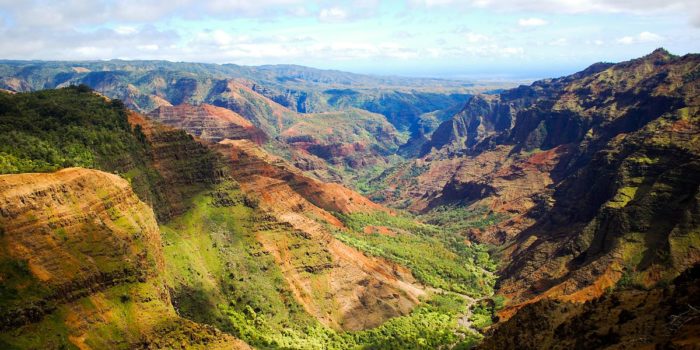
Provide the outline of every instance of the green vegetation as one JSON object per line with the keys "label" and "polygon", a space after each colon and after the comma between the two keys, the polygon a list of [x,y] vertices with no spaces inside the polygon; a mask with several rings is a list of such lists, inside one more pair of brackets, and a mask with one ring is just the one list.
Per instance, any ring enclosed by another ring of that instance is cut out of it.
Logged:
{"label": "green vegetation", "polygon": [[[415,186],[418,182],[418,177],[430,168],[428,165],[417,165],[413,162],[408,162],[399,160],[388,165],[382,172],[375,175],[364,180],[357,185],[359,191],[374,201],[380,203],[386,201],[388,197],[392,197],[392,193],[386,193],[385,190],[389,185],[388,181],[397,178],[401,180],[408,181]],[[402,204],[395,203],[395,207],[405,208],[409,203],[406,201]]]}
{"label": "green vegetation", "polygon": [[458,310],[465,307],[462,297],[446,295],[439,295],[430,301],[418,307],[409,315],[392,319],[374,329],[356,332],[338,332],[317,323],[303,328],[295,325],[286,329],[282,332],[274,332],[274,325],[250,309],[243,313],[232,311],[228,313],[231,323],[237,325],[241,328],[240,337],[261,348],[306,349],[335,349],[339,350],[352,349],[398,350],[407,349],[435,349],[443,347],[458,349],[469,349],[481,339],[479,335],[457,325]]}
{"label": "green vegetation", "polygon": [[[401,162],[403,158],[395,153],[408,138],[408,134],[399,132],[381,115],[354,108],[350,108],[344,111],[308,114],[300,118],[283,133],[283,138],[290,148],[299,148],[325,161],[324,169],[315,171],[323,173],[328,172],[327,176],[331,178],[340,177],[346,186],[356,188],[362,192],[367,189],[368,182],[373,178],[381,174],[384,170]],[[282,150],[278,154],[291,161],[291,152]],[[268,150],[277,151],[274,147],[267,147]]]}
{"label": "green vegetation", "polygon": [[455,205],[448,206],[440,206],[421,216],[420,219],[427,223],[440,227],[453,232],[463,232],[468,229],[484,229],[507,219],[507,214],[490,212],[487,208],[483,207],[472,209],[463,206]]}
{"label": "green vegetation", "polygon": [[[442,346],[466,348],[478,341],[479,336],[459,326],[456,319],[467,310],[465,300],[461,297],[449,294],[435,295],[406,316],[394,318],[374,329],[356,332],[340,332],[324,326],[307,313],[293,296],[278,265],[256,239],[257,235],[283,236],[287,239],[295,239],[285,226],[277,227],[258,209],[246,206],[246,198],[235,183],[225,181],[209,192],[194,197],[192,210],[162,226],[168,285],[173,289],[173,302],[181,314],[195,321],[212,324],[259,348],[268,349],[434,349]],[[396,217],[391,222],[404,228],[414,224],[406,218]],[[304,239],[300,238],[292,243],[304,250]],[[319,257],[308,257],[314,259],[303,264],[315,264]],[[439,245],[435,240],[424,241]],[[445,254],[456,255],[443,249]],[[388,219],[380,216],[377,220]]]}
{"label": "green vegetation", "polygon": [[[205,189],[191,185],[190,193],[199,194],[180,198],[191,209],[161,226],[166,265],[165,280],[171,291],[173,303],[180,314],[194,321],[213,325],[259,348],[314,349],[403,349],[468,348],[481,337],[458,325],[457,319],[467,310],[463,297],[445,293],[432,295],[407,315],[395,318],[374,329],[356,332],[341,332],[322,325],[297,302],[280,268],[260,242],[259,236],[291,238],[300,266],[320,266],[330,261],[330,256],[307,239],[295,238],[289,227],[277,223],[259,208],[256,199],[243,194],[236,183],[230,180]],[[95,168],[119,173],[129,181],[140,196],[157,210],[164,194],[155,190],[163,180],[150,161],[151,145],[139,128],[132,129],[127,120],[127,111],[118,100],[108,102],[85,86],[12,95],[0,93],[0,173],[41,172],[72,166]],[[474,296],[491,295],[494,279],[491,272],[495,267],[484,246],[467,244],[461,237],[434,225],[422,224],[407,216],[377,213],[340,216],[350,230],[334,232],[338,238],[370,254],[381,256],[410,268],[416,277],[429,286]],[[160,321],[168,321],[165,305],[161,303],[153,283],[138,283],[130,279],[126,284],[107,289],[100,298],[101,309],[89,298],[76,300],[85,311],[110,309],[118,321],[97,326],[91,330],[86,343],[92,346],[106,348],[118,341],[124,344],[134,341],[139,329],[158,325],[138,325],[140,316],[164,314]],[[10,306],[46,295],[50,291],[41,289],[23,262],[4,260],[0,262],[0,274],[11,281],[0,286],[1,304]],[[63,304],[45,318],[35,328],[57,336],[33,343],[30,337],[24,336],[15,340],[0,336],[0,346],[43,347],[70,347],[65,321],[71,311]],[[89,251],[88,243],[73,242],[65,229],[57,228],[52,233],[58,242],[69,243],[81,251]],[[387,227],[395,236],[363,233],[367,226]],[[120,268],[120,263],[97,258],[94,263],[109,271]],[[108,209],[116,226],[127,225]],[[180,132],[176,142],[193,142]],[[202,168],[188,163],[173,169]],[[171,162],[185,162],[190,160],[175,159]],[[371,171],[378,173],[384,170],[379,167]],[[158,322],[159,317],[145,316]],[[134,248],[144,249],[140,242]]]}
{"label": "green vegetation", "polygon": [[140,198],[153,205],[158,213],[165,196],[157,191],[162,178],[149,162],[149,146],[140,128],[131,128],[127,118],[127,110],[120,100],[107,101],[86,86],[82,85],[60,89],[16,94],[0,93],[0,174],[30,172],[49,172],[68,167],[84,167],[125,174]]}
{"label": "green vegetation", "polygon": [[[214,153],[194,141],[191,136],[180,130],[159,131],[155,141],[148,140],[139,126],[132,128],[128,121],[128,111],[120,100],[109,101],[95,93],[86,86],[82,85],[60,89],[16,94],[0,93],[0,174],[30,172],[49,172],[68,167],[86,167],[119,174],[130,182],[139,198],[153,207],[159,219],[167,218],[171,213],[171,207],[186,205],[191,194],[202,189],[215,173],[216,159]],[[178,184],[178,186],[165,186],[167,181]],[[160,167],[155,166],[156,159],[161,161]],[[180,152],[186,152],[186,157],[182,157]]]}
{"label": "green vegetation", "polygon": [[18,260],[10,258],[3,246],[0,251],[0,275],[3,279],[0,285],[0,305],[4,311],[26,304],[28,301],[32,302],[50,293],[49,289],[43,286],[37,278],[33,276],[29,269],[28,262],[23,260]]}
{"label": "green vegetation", "polygon": [[408,316],[395,318],[374,329],[354,334],[356,343],[360,344],[359,349],[438,349],[444,347],[455,349],[469,349],[480,340],[481,336],[457,325],[456,320],[467,305],[462,297],[449,294],[436,295],[436,296],[424,305],[418,307]]}
{"label": "green vegetation", "polygon": [[500,295],[496,295],[492,298],[480,300],[470,307],[472,313],[469,319],[471,321],[472,327],[482,331],[498,320],[497,312],[501,310],[504,306],[506,301],[505,297]]}
{"label": "green vegetation", "polygon": [[145,152],[146,145],[143,141],[144,137],[140,130],[132,130],[127,120],[127,111],[121,101],[114,100],[107,102],[84,85],[56,90],[48,90],[32,93],[8,94],[0,92],[0,173],[41,172],[53,171],[61,168],[75,166],[106,169],[114,168],[134,156]]}
{"label": "green vegetation", "polygon": [[[352,167],[345,166],[342,171],[347,174],[353,174],[348,182],[347,186],[364,195],[368,195],[377,191],[378,189],[375,183],[374,179],[382,175],[386,170],[396,166],[397,164],[401,164],[404,160],[401,156],[394,154],[385,156],[375,164],[371,166],[361,167],[357,170]],[[382,201],[374,201],[378,203]]]}
{"label": "green vegetation", "polygon": [[[175,342],[178,348],[183,344],[190,344],[207,335],[196,329],[187,329],[189,324],[178,319],[171,306],[162,300],[162,290],[149,281],[144,283],[130,283],[120,284],[107,289],[73,301],[69,304],[57,305],[56,309],[44,316],[40,321],[24,327],[0,333],[0,349],[79,349],[76,345],[76,322],[80,322],[82,336],[80,341],[94,349],[130,349],[145,340],[143,336],[148,333],[148,340],[169,343]],[[181,333],[185,333],[185,341],[180,341]],[[172,345],[160,348],[173,348]],[[160,331],[167,328],[167,333]]]}
{"label": "green vegetation", "polygon": [[[313,320],[294,299],[272,257],[266,253],[256,241],[253,225],[257,215],[255,210],[245,205],[246,201],[235,184],[225,183],[217,187],[215,197],[210,194],[202,194],[193,198],[194,208],[184,215],[161,227],[165,244],[164,252],[166,256],[168,282],[174,289],[174,300],[181,312],[196,321],[211,323],[247,340],[254,340],[252,336],[246,336],[246,323],[237,321],[249,319],[261,324],[274,325],[273,332],[281,333],[285,327],[294,325],[311,326]],[[221,197],[221,193],[232,200],[227,206],[215,205],[214,198]]]}
{"label": "green vegetation", "polygon": [[[474,244],[469,245],[457,236],[436,226],[421,223],[402,215],[393,215],[383,212],[375,213],[357,213],[348,215],[338,214],[338,216],[351,231],[335,230],[335,234],[338,239],[369,254],[386,258],[408,267],[421,282],[431,286],[476,297],[492,294],[493,290],[495,264],[490,258],[485,246]],[[396,234],[390,235],[373,233],[369,234],[364,232],[367,227],[386,227]]]}

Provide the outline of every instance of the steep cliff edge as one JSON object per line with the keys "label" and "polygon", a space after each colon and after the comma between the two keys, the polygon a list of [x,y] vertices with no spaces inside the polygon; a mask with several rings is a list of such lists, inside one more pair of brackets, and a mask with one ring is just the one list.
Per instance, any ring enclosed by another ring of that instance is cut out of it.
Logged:
{"label": "steep cliff edge", "polygon": [[[700,180],[697,175],[700,168],[700,149],[696,134],[700,134],[698,108],[684,108],[653,121],[637,132],[621,135],[610,142],[607,147],[595,155],[590,163],[558,185],[552,196],[555,204],[536,224],[522,232],[506,250],[512,261],[504,271],[505,276],[500,283],[502,293],[522,293],[523,297],[541,294],[586,300],[599,295],[605,289],[623,281],[627,284],[649,287],[660,281],[669,281],[679,273],[700,260],[700,231],[696,222],[700,216],[698,191]],[[546,256],[546,264],[539,258]]]}
{"label": "steep cliff edge", "polygon": [[188,199],[194,193],[216,182],[221,173],[215,155],[185,132],[145,120],[143,116],[130,111],[119,100],[109,100],[95,93],[85,86],[14,94],[0,93],[0,173],[47,172],[71,166],[93,168],[119,174],[128,180],[140,199],[153,207],[159,220],[163,221],[183,212],[188,207]]}
{"label": "steep cliff edge", "polygon": [[260,144],[266,143],[268,137],[264,132],[256,127],[248,120],[231,110],[206,104],[196,106],[185,104],[175,106],[162,106],[148,113],[147,116],[151,119],[169,126],[187,131],[200,139],[213,142],[218,142],[224,139],[248,139]]}
{"label": "steep cliff edge", "polygon": [[457,226],[465,238],[499,245],[502,264],[497,291],[510,298],[512,307],[501,313],[503,317],[511,316],[521,304],[548,297],[581,302],[599,297],[607,288],[652,287],[658,283],[669,283],[674,277],[700,260],[698,196],[700,153],[699,125],[700,89],[700,55],[691,54],[679,57],[660,49],[642,58],[616,64],[596,64],[581,72],[566,77],[545,80],[504,92],[497,96],[475,97],[453,119],[438,127],[424,157],[387,172],[376,181],[375,188],[386,183],[387,189],[374,192],[373,197],[426,214],[427,219],[445,222],[446,218],[464,221]]}
{"label": "steep cliff edge", "polygon": [[[307,201],[319,208],[329,212],[350,213],[348,212],[387,210],[387,209],[370,201],[359,194],[341,185],[332,183],[326,183],[307,176],[297,168],[290,164],[282,158],[272,155],[249,141],[241,140],[226,140],[217,145],[217,150],[231,161],[231,170],[234,177],[245,186],[249,184],[252,191],[266,197],[272,197],[270,193],[265,191],[264,183],[256,184],[257,181],[273,181],[282,182],[290,187]],[[276,204],[283,204],[278,201]]]}
{"label": "steep cliff edge", "polygon": [[[449,288],[466,280],[471,285],[457,290],[478,294],[492,291],[492,281],[471,262],[475,255],[488,259],[483,250],[457,253],[410,218],[398,218],[384,208],[341,185],[325,183],[305,175],[302,171],[247,140],[230,140],[217,144],[199,141],[192,136],[125,109],[119,101],[110,101],[83,86],[51,91],[0,95],[0,126],[9,142],[0,146],[0,170],[7,172],[46,171],[70,165],[84,164],[117,173],[118,184],[131,185],[144,207],[151,204],[161,226],[164,259],[158,275],[136,276],[135,288],[147,295],[134,297],[129,286],[118,284],[119,290],[99,300],[99,318],[108,325],[86,335],[88,347],[176,347],[175,343],[215,344],[219,335],[213,326],[260,347],[345,349],[367,344],[406,344],[420,338],[435,346],[474,341],[474,335],[456,326],[465,302],[458,297],[440,296],[428,286]],[[70,299],[42,317],[37,311],[15,311],[38,316],[38,320],[2,331],[3,341],[21,332],[35,332],[5,343],[21,348],[54,347],[54,341],[36,332],[63,334],[58,341],[70,345],[69,333],[63,320],[63,305],[81,302]],[[383,241],[381,249],[370,249],[362,221],[368,219],[376,226],[393,232],[392,241]],[[416,258],[428,248],[438,253],[427,263],[408,265],[404,253]],[[155,315],[169,316],[175,312],[197,322],[182,325],[178,317],[161,325]],[[101,245],[80,246],[81,256],[106,254]],[[70,318],[84,328],[100,323],[81,313]],[[32,300],[32,291],[15,292],[15,301]],[[95,265],[116,266],[120,258],[115,256],[112,262],[92,258]],[[140,301],[160,301],[154,314],[144,314],[150,309]],[[99,191],[99,183],[85,183],[86,191]],[[90,195],[76,194],[70,201],[90,200]],[[142,331],[139,325],[154,324],[155,332]],[[140,265],[126,272],[149,272]],[[98,238],[111,243],[108,232]],[[352,232],[344,223],[354,219]],[[122,257],[129,267],[134,258]],[[414,234],[409,226],[424,230]],[[405,229],[394,229],[391,220]],[[420,284],[413,274],[419,272]],[[52,247],[40,247],[43,253]],[[165,303],[169,296],[173,306]]]}
{"label": "steep cliff edge", "polygon": [[164,263],[160,233],[152,210],[135,195],[127,181],[117,176],[93,170],[70,168],[53,173],[36,174],[0,175],[0,277],[3,281],[1,292],[0,340],[4,347],[33,348],[160,348],[174,345],[181,346],[231,348],[248,348],[245,344],[208,326],[198,325],[180,318],[173,309],[163,275]]}

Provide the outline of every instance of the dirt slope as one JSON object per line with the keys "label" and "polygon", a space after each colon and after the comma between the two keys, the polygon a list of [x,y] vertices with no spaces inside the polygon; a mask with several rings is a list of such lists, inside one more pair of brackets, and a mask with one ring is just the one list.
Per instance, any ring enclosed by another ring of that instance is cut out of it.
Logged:
{"label": "dirt slope", "polygon": [[[418,303],[418,297],[425,293],[415,281],[407,269],[382,259],[369,257],[335,239],[332,234],[332,230],[342,229],[342,224],[332,213],[370,212],[387,210],[339,184],[329,184],[304,176],[302,172],[277,157],[270,155],[249,141],[239,140],[226,140],[217,145],[217,151],[229,159],[232,176],[245,192],[258,198],[260,208],[269,213],[271,222],[262,226],[268,229],[275,221],[287,226],[286,230],[278,230],[274,235],[267,232],[256,235],[266,251],[271,252],[285,273],[285,278],[293,290],[296,298],[311,314],[332,327],[353,330],[376,326],[391,317],[406,314]],[[326,257],[325,261],[308,265],[306,256]],[[298,243],[300,237],[304,245],[302,250]]]}

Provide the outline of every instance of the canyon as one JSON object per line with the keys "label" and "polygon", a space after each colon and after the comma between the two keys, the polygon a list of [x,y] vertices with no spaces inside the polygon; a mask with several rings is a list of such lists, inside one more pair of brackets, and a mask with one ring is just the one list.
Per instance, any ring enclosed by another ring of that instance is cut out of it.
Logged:
{"label": "canyon", "polygon": [[142,61],[72,62],[0,61],[0,144],[0,240],[1,319],[0,346],[8,348],[264,348],[325,349],[546,348],[694,348],[700,324],[697,284],[700,258],[700,55],[675,56],[660,48],[646,56],[622,63],[597,63],[578,73],[509,88],[435,79],[377,77],[291,66],[254,67]]}

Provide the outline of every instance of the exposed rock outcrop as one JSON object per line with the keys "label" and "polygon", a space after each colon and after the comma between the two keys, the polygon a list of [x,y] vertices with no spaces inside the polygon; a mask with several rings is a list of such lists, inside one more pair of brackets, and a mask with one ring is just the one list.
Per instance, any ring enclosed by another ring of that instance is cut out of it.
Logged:
{"label": "exposed rock outcrop", "polygon": [[485,228],[465,230],[464,235],[480,241],[502,244],[501,259],[505,261],[498,286],[500,292],[512,299],[512,305],[545,297],[582,301],[598,297],[607,288],[626,280],[649,287],[658,282],[667,282],[699,260],[697,196],[700,179],[697,175],[700,158],[698,135],[700,97],[700,56],[691,54],[679,57],[660,49],[644,57],[619,64],[596,64],[581,72],[567,77],[545,80],[507,91],[496,97],[473,98],[452,120],[446,122],[433,134],[432,149],[424,157],[385,174],[381,180],[388,188],[373,195],[415,211],[426,211],[439,204],[465,205],[473,209],[486,207],[491,212],[504,214],[505,220]]}
{"label": "exposed rock outcrop", "polygon": [[258,144],[266,142],[267,136],[249,121],[231,110],[206,104],[196,106],[185,104],[175,106],[162,106],[148,113],[149,118],[172,127],[188,131],[195,136],[203,140],[214,142],[218,142],[224,139],[248,139],[253,141]]}
{"label": "exposed rock outcrop", "polygon": [[[59,348],[70,343],[84,349],[126,347],[159,348],[163,337],[170,343],[174,339],[156,329],[167,324],[172,333],[187,330],[194,336],[181,339],[181,344],[204,347],[208,344],[244,349],[249,347],[232,337],[224,336],[212,329],[201,332],[196,324],[179,318],[172,307],[162,275],[164,266],[160,234],[152,209],[138,199],[127,181],[117,176],[93,170],[70,168],[53,173],[38,174],[0,175],[0,277],[2,284],[0,327],[3,331],[0,340],[4,345],[23,344],[38,348]],[[104,335],[107,329],[115,330],[114,334]]]}
{"label": "exposed rock outcrop", "polygon": [[188,207],[188,198],[210,185],[219,181],[224,172],[215,154],[204,145],[182,130],[172,128],[153,121],[135,112],[129,112],[128,119],[130,124],[141,131],[145,137],[144,141],[148,144],[147,153],[143,155],[143,159],[136,159],[135,162],[143,162],[144,167],[139,169],[134,163],[119,168],[120,172],[125,173],[127,178],[131,178],[135,192],[145,201],[153,207],[159,220],[166,221],[174,216],[184,213]]}

